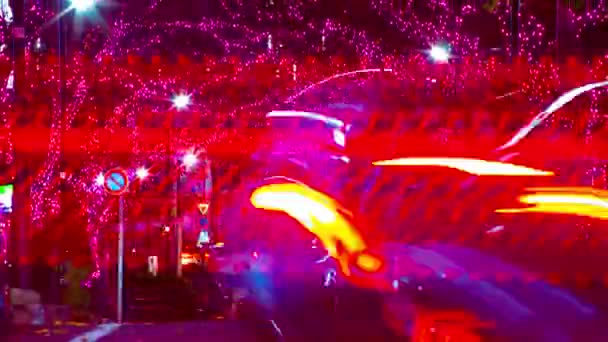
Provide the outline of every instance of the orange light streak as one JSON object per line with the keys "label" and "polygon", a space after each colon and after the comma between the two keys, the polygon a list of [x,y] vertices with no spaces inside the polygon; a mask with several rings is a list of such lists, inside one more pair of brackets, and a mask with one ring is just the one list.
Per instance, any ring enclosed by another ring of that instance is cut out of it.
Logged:
{"label": "orange light streak", "polygon": [[[367,247],[366,243],[355,227],[340,213],[341,207],[336,201],[326,195],[300,183],[281,183],[261,186],[253,192],[250,199],[253,206],[260,209],[284,212],[295,219],[307,229],[318,237],[321,242],[328,251],[329,255],[340,262],[344,274],[350,275],[348,268],[348,256],[363,252]],[[344,254],[340,255],[337,246],[338,241],[343,246]]]}
{"label": "orange light streak", "polygon": [[552,187],[548,188],[529,188],[528,191],[534,191],[537,193],[519,196],[518,200],[522,203],[531,207],[522,208],[500,209],[495,211],[499,213],[544,213],[565,214],[590,217],[604,220],[608,218],[608,192],[599,189],[579,187]]}
{"label": "orange light streak", "polygon": [[508,163],[468,158],[451,158],[447,157],[443,158],[415,158],[402,158],[387,160],[373,162],[373,165],[380,166],[438,166],[456,169],[473,175],[482,176],[551,176],[555,174],[550,171],[546,171]]}

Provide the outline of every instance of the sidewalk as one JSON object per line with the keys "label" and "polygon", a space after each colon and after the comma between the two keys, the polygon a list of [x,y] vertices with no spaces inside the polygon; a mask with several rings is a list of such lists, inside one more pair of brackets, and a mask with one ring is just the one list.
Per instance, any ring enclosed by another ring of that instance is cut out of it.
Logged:
{"label": "sidewalk", "polygon": [[[8,338],[7,341],[11,342],[48,341],[54,342],[55,341],[70,341],[91,331],[96,329],[96,325],[84,323],[72,322],[66,322],[62,324],[58,323],[52,331],[45,327],[17,328],[13,332]],[[104,326],[103,324],[98,326]]]}
{"label": "sidewalk", "polygon": [[201,321],[166,323],[142,323],[134,324],[128,323],[121,325],[110,323],[101,324],[96,326],[67,324],[54,330],[52,335],[48,335],[48,330],[44,329],[25,331],[10,336],[6,341],[13,342],[88,342],[102,341],[106,342],[135,341],[153,341],[164,342],[176,338],[180,341],[197,341],[204,340],[209,342],[238,341],[246,342],[265,341],[273,342],[277,340],[270,324],[255,323],[242,321],[214,320],[216,321]]}

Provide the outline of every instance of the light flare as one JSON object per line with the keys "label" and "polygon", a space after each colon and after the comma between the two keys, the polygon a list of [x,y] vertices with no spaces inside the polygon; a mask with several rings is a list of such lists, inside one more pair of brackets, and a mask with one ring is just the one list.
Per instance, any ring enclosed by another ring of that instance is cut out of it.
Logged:
{"label": "light flare", "polygon": [[376,166],[438,166],[456,169],[477,176],[551,176],[555,174],[550,171],[546,171],[508,163],[489,161],[467,158],[402,158],[372,162]]}
{"label": "light flare", "polygon": [[182,161],[184,166],[189,169],[190,168],[194,167],[198,162],[198,157],[195,153],[191,152],[189,152],[185,154]]}
{"label": "light flare", "polygon": [[365,253],[360,255],[356,258],[356,263],[358,267],[364,271],[372,273],[379,271],[382,266],[382,261],[378,258],[377,257],[370,254]]}
{"label": "light flare", "polygon": [[353,75],[375,73],[388,72],[392,74],[393,70],[389,68],[385,69],[379,68],[369,68],[367,69],[362,69],[341,73],[333,75],[324,79],[305,88],[301,91],[287,99],[286,102],[291,103],[296,99],[314,88],[326,83],[332,80],[344,77],[353,76]]}
{"label": "light flare", "polygon": [[175,95],[172,99],[173,107],[177,109],[179,111],[187,109],[188,107],[191,103],[191,95],[187,94],[178,94],[180,95]]}
{"label": "light flare", "polygon": [[322,122],[329,125],[340,128],[344,127],[345,124],[342,120],[322,114],[318,113],[302,111],[280,110],[272,111],[266,114],[266,118],[303,118]]}
{"label": "light flare", "polygon": [[103,7],[113,7],[119,4],[111,0],[70,0],[68,6],[57,14],[49,21],[43,25],[43,28],[47,28],[69,14],[73,12],[75,13],[74,18],[74,36],[77,37],[83,32],[84,26],[84,21],[90,21],[103,27],[108,29],[107,24],[98,10]]}
{"label": "light flare", "polygon": [[519,202],[530,207],[519,208],[499,209],[495,211],[498,213],[543,213],[564,214],[590,217],[604,220],[608,218],[608,192],[591,188],[571,187],[555,187],[551,188],[529,188],[528,191],[536,191],[536,193],[523,195],[518,198]]}
{"label": "light flare", "polygon": [[101,174],[98,174],[95,180],[96,185],[101,186],[103,185],[105,181],[105,177],[103,173],[99,173]]}
{"label": "light flare", "polygon": [[604,81],[602,82],[597,82],[584,85],[573,89],[563,94],[553,102],[543,111],[535,116],[529,124],[523,127],[508,141],[497,149],[499,151],[513,146],[523,139],[535,128],[547,119],[554,113],[565,105],[572,101],[575,98],[585,93],[598,88],[608,87],[608,81]]}
{"label": "light flare", "polygon": [[148,177],[149,176],[149,172],[148,169],[144,168],[145,167],[141,167],[136,170],[136,175],[138,179],[142,180]]}
{"label": "light flare", "polygon": [[447,63],[449,60],[451,56],[449,51],[446,47],[438,45],[434,45],[436,46],[432,46],[428,53],[431,58],[432,58],[434,62],[439,63]]}
{"label": "light flare", "polygon": [[88,11],[92,9],[96,6],[96,0],[71,0],[71,6],[75,11],[80,12],[84,12]]}
{"label": "light flare", "polygon": [[[250,200],[255,208],[283,212],[295,219],[318,238],[328,251],[329,255],[339,261],[344,274],[349,276],[348,257],[365,251],[367,247],[366,243],[355,227],[341,213],[341,207],[337,202],[328,196],[305,185],[297,183],[267,184],[258,188],[252,193]],[[339,253],[338,243],[340,244],[345,253]]]}

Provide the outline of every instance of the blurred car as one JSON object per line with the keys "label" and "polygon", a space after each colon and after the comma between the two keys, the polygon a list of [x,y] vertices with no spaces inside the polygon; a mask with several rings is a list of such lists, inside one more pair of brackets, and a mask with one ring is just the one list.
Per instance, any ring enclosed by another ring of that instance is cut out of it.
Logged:
{"label": "blurred car", "polygon": [[[239,253],[251,253],[269,242],[273,263],[265,277],[292,289],[298,287],[277,271],[281,265],[304,271],[294,282],[307,285],[302,293],[315,294],[313,283],[322,288],[322,272],[309,271],[316,262],[306,258],[305,248],[293,248],[294,243],[321,238],[344,288],[358,294],[341,303],[359,303],[346,311],[367,313],[368,324],[388,302],[397,301],[412,309],[401,316],[398,335],[415,333],[404,325],[432,307],[448,307],[449,297],[470,293],[470,286],[485,289],[484,294],[458,304],[474,316],[490,317],[506,331],[528,331],[532,335],[502,336],[510,340],[533,336],[537,340],[572,340],[579,331],[560,326],[564,316],[575,317],[579,309],[572,308],[564,315],[529,309],[544,297],[547,305],[559,306],[560,299],[578,303],[583,307],[579,326],[591,325],[605,314],[607,293],[584,291],[594,285],[576,286],[579,276],[597,284],[605,272],[605,204],[608,194],[593,186],[590,173],[594,168],[575,147],[569,152],[565,145],[573,142],[549,125],[547,118],[560,108],[554,104],[534,118],[518,118],[504,137],[480,118],[473,136],[458,136],[460,122],[467,119],[443,120],[441,113],[420,114],[416,104],[401,96],[404,85],[381,70],[369,75],[327,82],[292,99],[282,108],[266,115],[271,129],[264,149],[252,157],[258,162],[234,189],[234,195],[222,210],[223,226],[231,231],[224,242],[235,246],[230,258]],[[387,244],[423,246],[436,240],[462,249],[451,256],[426,253],[422,259],[388,248]],[[406,283],[407,275],[422,283],[437,278],[440,286],[429,294],[434,300],[420,300],[415,294],[427,285],[414,286],[414,291],[395,298],[394,293]],[[270,298],[254,300],[261,305],[271,301],[293,308],[298,306],[288,296],[281,299],[275,287],[254,278],[242,277],[242,281],[250,287],[263,287]],[[532,278],[543,284],[558,280],[558,286],[546,286],[531,295],[528,288],[494,287],[503,277],[525,283]],[[511,310],[528,310],[535,323],[543,321],[541,333],[531,333],[534,324],[512,326],[506,318]],[[489,303],[502,297],[513,305],[503,307],[506,316],[487,315],[488,310],[498,310]],[[503,269],[477,266],[485,258],[496,258],[506,265]],[[456,279],[441,280],[454,269],[462,271]],[[480,279],[467,285],[460,283],[460,276]],[[292,232],[307,232],[310,236],[291,239]],[[558,100],[564,105],[578,94],[571,94]],[[269,310],[277,317],[283,316],[276,305]],[[321,315],[322,310],[305,310],[310,315]],[[560,154],[547,153],[561,146]],[[280,247],[286,250],[285,255],[277,252]],[[461,257],[476,252],[475,257]],[[603,332],[592,329],[600,337]]]}
{"label": "blurred car", "polygon": [[[273,213],[267,218],[241,216],[240,224],[233,227],[245,234],[250,228],[243,227],[249,222],[257,222],[270,229],[267,234],[255,236],[241,236],[241,238],[230,238],[239,233],[232,229],[224,232],[226,236],[222,242],[212,245],[205,253],[205,268],[214,276],[223,295],[228,300],[226,304],[241,312],[231,313],[243,316],[258,315],[265,318],[271,317],[277,303],[274,297],[280,290],[282,296],[292,296],[292,300],[304,303],[305,292],[301,292],[302,286],[307,286],[312,290],[316,288],[318,293],[334,284],[325,279],[335,273],[335,263],[328,256],[326,250],[315,241],[315,237],[301,228],[292,220]],[[254,214],[254,207],[249,207],[249,214]],[[327,302],[332,298],[323,298]],[[258,308],[253,310],[252,305]]]}

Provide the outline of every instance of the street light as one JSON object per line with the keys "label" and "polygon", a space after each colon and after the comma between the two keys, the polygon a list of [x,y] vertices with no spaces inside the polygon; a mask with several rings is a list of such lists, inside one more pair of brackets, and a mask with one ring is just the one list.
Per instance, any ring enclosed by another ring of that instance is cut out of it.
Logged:
{"label": "street light", "polygon": [[75,11],[79,13],[86,12],[92,9],[96,6],[96,0],[70,0],[71,4],[70,8],[71,6]]}
{"label": "street light", "polygon": [[102,173],[101,173],[96,177],[95,182],[98,186],[102,186],[104,184],[105,178],[104,174]]}
{"label": "street light", "polygon": [[[198,163],[198,157],[196,153],[191,150],[183,155],[182,160],[181,159],[182,164],[179,168],[179,173],[175,178],[173,190],[175,195],[174,200],[174,209],[175,217],[178,217],[180,215],[179,211],[180,179],[183,175],[183,171],[187,171],[193,167]],[[181,224],[177,222],[176,226],[177,248],[177,276],[180,277],[182,276],[182,265],[180,256],[182,255],[183,233],[183,228]],[[185,169],[186,170],[182,170],[182,165]],[[189,95],[187,98],[189,99]]]}
{"label": "street light", "polygon": [[173,104],[173,106],[178,110],[183,110],[187,108],[190,104],[191,103],[190,98],[191,96],[187,94],[181,94],[174,96],[172,100]]}
{"label": "street light", "polygon": [[446,47],[438,45],[436,45],[431,47],[429,54],[431,58],[434,62],[441,63],[447,63],[451,57],[449,51]]}
{"label": "street light", "polygon": [[144,168],[145,167],[141,167],[136,170],[136,175],[141,181],[149,176],[149,172],[148,169]]}
{"label": "street light", "polygon": [[198,159],[197,155],[192,152],[188,152],[183,158],[183,163],[186,168],[189,169],[196,165],[198,163]]}

